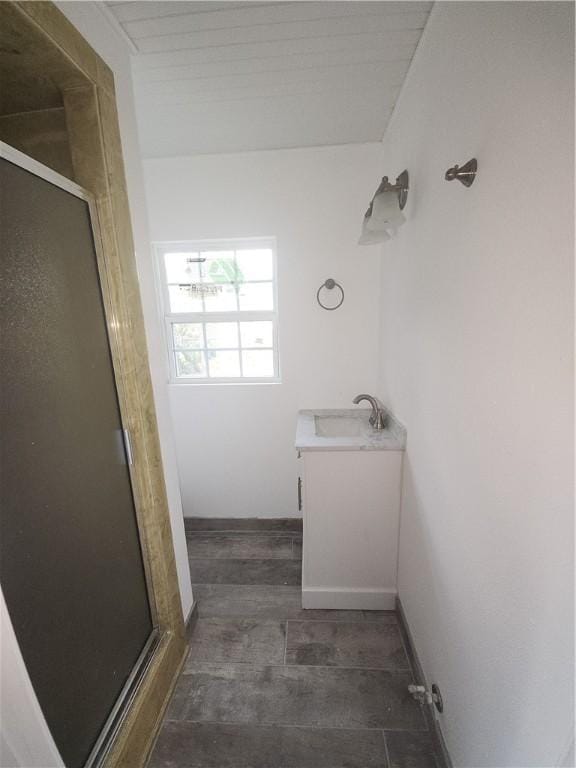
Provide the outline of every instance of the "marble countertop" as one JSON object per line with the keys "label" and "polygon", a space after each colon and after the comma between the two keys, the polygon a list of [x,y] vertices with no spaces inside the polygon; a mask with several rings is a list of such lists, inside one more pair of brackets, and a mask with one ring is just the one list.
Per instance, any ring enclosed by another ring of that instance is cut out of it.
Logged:
{"label": "marble countertop", "polygon": [[[314,451],[389,450],[400,451],[405,449],[406,439],[406,429],[386,410],[387,427],[380,431],[374,430],[368,421],[372,410],[358,409],[328,409],[300,410],[298,414],[295,446],[298,451]],[[347,425],[352,425],[352,430],[343,429],[343,432],[356,430],[358,434],[346,435],[326,435],[318,434],[323,419],[328,417],[331,424],[337,424],[337,419],[344,419]],[[359,422],[357,429],[352,420]]]}

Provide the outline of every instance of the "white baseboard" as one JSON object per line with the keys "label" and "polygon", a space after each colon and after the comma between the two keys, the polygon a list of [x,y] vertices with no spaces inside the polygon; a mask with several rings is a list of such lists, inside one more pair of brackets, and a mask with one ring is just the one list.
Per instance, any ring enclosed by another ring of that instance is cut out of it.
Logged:
{"label": "white baseboard", "polygon": [[394,610],[397,593],[397,589],[386,589],[378,588],[372,589],[348,588],[302,587],[302,608],[307,609],[333,609],[356,610]]}

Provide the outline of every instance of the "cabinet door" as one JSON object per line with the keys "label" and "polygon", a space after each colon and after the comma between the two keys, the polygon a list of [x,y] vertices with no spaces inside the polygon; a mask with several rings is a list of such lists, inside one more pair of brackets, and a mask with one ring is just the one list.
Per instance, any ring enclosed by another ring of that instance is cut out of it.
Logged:
{"label": "cabinet door", "polygon": [[153,627],[99,279],[89,209],[87,201],[5,159],[0,159],[0,229],[2,233],[1,354],[1,521],[0,580],[20,649],[46,721],[67,767],[74,768],[84,765],[149,638]]}
{"label": "cabinet door", "polygon": [[[332,596],[333,603],[309,605],[305,607],[346,608],[392,608],[396,585],[397,549],[399,521],[402,451],[310,451],[305,454],[305,497],[303,567],[303,585],[305,589],[318,590],[318,595]],[[355,598],[367,600],[365,605],[354,604]],[[350,594],[350,603],[345,605],[346,593]],[[377,604],[381,597],[382,605]]]}

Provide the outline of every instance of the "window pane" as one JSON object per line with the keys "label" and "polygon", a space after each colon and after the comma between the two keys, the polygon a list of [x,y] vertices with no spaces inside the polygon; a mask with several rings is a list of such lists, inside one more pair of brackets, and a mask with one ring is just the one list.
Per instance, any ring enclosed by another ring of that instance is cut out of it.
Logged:
{"label": "window pane", "polygon": [[273,347],[273,325],[272,321],[251,321],[249,322],[241,322],[240,327],[241,341],[242,347]]}
{"label": "window pane", "polygon": [[235,282],[237,277],[237,269],[233,251],[210,251],[206,252],[202,252],[201,256],[206,259],[202,266],[202,273],[204,282],[218,284]]}
{"label": "window pane", "polygon": [[174,323],[172,326],[174,346],[178,348],[190,348],[195,349],[204,347],[203,332],[201,323]]}
{"label": "window pane", "polygon": [[207,351],[210,378],[221,378],[240,377],[239,353],[236,351]]}
{"label": "window pane", "polygon": [[255,380],[275,377],[277,361],[275,318],[275,263],[274,248],[265,239],[248,246],[249,241],[222,241],[215,251],[211,242],[202,243],[163,244],[161,254],[166,280],[164,289],[167,300],[166,314],[172,338],[168,341],[177,377],[199,381],[221,380],[241,381],[243,376]]}
{"label": "window pane", "polygon": [[250,350],[242,352],[243,375],[246,377],[269,377],[274,376],[274,362],[272,350]]}
{"label": "window pane", "polygon": [[176,351],[175,354],[177,376],[181,377],[196,378],[206,378],[206,370],[204,353],[201,351]]}
{"label": "window pane", "polygon": [[204,289],[213,289],[204,293],[205,309],[208,312],[215,312],[236,311],[237,307],[236,290],[234,285],[203,285]]}
{"label": "window pane", "polygon": [[220,349],[225,348],[229,349],[238,347],[238,327],[236,322],[219,322],[217,323],[206,323],[206,329],[207,347]]}
{"label": "window pane", "polygon": [[253,250],[241,250],[236,252],[237,265],[242,277],[239,281],[262,280],[271,280],[273,276],[272,250],[268,249],[255,249]]}
{"label": "window pane", "polygon": [[178,284],[180,285],[172,285],[168,286],[170,306],[170,311],[175,313],[182,312],[199,312],[203,311],[201,295],[195,288],[195,285]]}
{"label": "window pane", "polygon": [[246,283],[239,286],[239,290],[240,310],[273,310],[273,297],[272,282],[268,283]]}
{"label": "window pane", "polygon": [[186,252],[184,253],[164,253],[164,259],[168,283],[186,283],[200,280],[200,267],[199,263],[192,261],[199,258],[199,254],[192,252]]}

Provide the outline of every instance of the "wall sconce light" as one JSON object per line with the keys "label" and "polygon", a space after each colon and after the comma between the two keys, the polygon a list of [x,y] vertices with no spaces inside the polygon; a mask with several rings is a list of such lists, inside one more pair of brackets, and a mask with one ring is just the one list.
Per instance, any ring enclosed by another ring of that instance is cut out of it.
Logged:
{"label": "wall sconce light", "polygon": [[381,183],[376,192],[364,217],[361,236],[358,242],[361,246],[383,242],[395,234],[397,228],[406,220],[402,211],[406,204],[408,192],[409,173],[405,170],[397,178],[395,184],[390,183],[388,177],[384,176]]}
{"label": "wall sconce light", "polygon": [[445,180],[450,181],[457,179],[466,187],[470,187],[473,183],[475,179],[477,171],[477,160],[473,158],[461,167],[456,165],[448,169],[445,174]]}
{"label": "wall sconce light", "polygon": [[358,245],[369,245],[378,244],[390,239],[387,229],[376,231],[369,229],[368,225],[370,218],[367,214],[364,218],[362,228],[361,235],[358,241]]}

